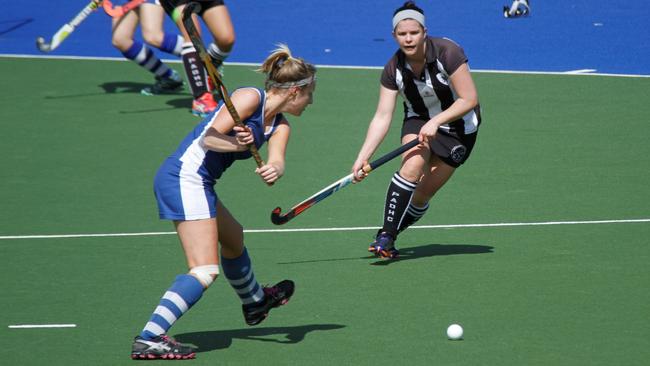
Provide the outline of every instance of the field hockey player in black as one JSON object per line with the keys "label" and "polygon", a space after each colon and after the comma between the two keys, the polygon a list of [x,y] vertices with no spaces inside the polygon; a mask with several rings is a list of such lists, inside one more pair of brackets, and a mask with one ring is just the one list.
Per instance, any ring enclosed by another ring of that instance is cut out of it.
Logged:
{"label": "field hockey player in black", "polygon": [[468,61],[462,48],[450,39],[427,36],[424,12],[410,0],[394,12],[392,22],[393,36],[399,48],[384,67],[380,82],[379,102],[368,129],[365,140],[352,167],[356,183],[367,175],[361,170],[376,150],[388,132],[399,93],[404,100],[404,115],[401,133],[402,144],[418,137],[420,144],[403,154],[401,167],[393,176],[386,195],[382,226],[368,250],[383,258],[393,259],[400,255],[394,244],[398,234],[422,217],[429,207],[429,200],[451,177],[455,170],[468,159],[475,142],[480,121],[480,111],[477,92],[469,70]]}

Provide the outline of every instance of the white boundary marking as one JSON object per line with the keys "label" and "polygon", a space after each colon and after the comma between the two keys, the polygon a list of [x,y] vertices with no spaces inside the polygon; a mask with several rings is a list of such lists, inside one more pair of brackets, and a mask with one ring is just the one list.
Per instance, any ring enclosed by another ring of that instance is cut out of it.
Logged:
{"label": "white boundary marking", "polygon": [[76,324],[24,324],[22,325],[9,325],[8,328],[13,329],[23,329],[44,328],[73,328],[77,326]]}
{"label": "white boundary marking", "polygon": [[594,69],[580,69],[578,70],[574,70],[568,71],[565,73],[570,74],[580,74],[589,73],[593,73],[598,70]]}
{"label": "white boundary marking", "polygon": [[[595,73],[596,69],[588,69],[561,71],[532,71],[510,70],[492,70],[472,69],[471,72],[482,73],[515,74],[546,75],[561,75],[584,76],[602,76],[619,77],[642,78],[650,78],[650,75],[636,74],[623,74],[601,73]],[[29,54],[0,54],[0,58],[23,58],[46,59],[84,60],[121,61],[129,61],[124,58],[116,57],[99,57],[77,56],[30,55]],[[317,65],[318,68],[351,69],[359,69],[364,70],[377,69],[381,70],[384,66],[363,66],[329,65]],[[260,63],[230,62],[226,62],[225,65],[250,66],[260,67]],[[182,63],[177,59],[161,59],[166,63]]]}
{"label": "white boundary marking", "polygon": [[[643,218],[641,219],[624,219],[565,221],[527,222],[499,223],[469,224],[426,225],[413,226],[409,229],[441,229],[474,228],[509,227],[532,226],[576,225],[582,225],[640,223],[646,223],[650,222],[650,218]],[[79,238],[98,237],[111,237],[144,236],[176,235],[176,231],[168,232],[157,232],[123,233],[69,234],[33,235],[22,235],[0,236],[0,240],[31,239]],[[344,227],[322,228],[269,229],[246,229],[243,233],[274,233],[297,232],[315,232],[375,230],[379,228],[375,226],[369,226],[365,227]]]}

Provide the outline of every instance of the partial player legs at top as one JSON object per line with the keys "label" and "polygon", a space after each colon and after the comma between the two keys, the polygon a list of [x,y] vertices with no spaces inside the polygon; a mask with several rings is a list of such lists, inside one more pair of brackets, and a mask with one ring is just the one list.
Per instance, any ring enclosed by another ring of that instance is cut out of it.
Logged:
{"label": "partial player legs at top", "polygon": [[217,6],[208,9],[203,13],[203,18],[209,30],[214,37],[214,41],[208,48],[208,52],[212,58],[216,60],[220,66],[229,55],[235,42],[235,34],[233,25],[231,21],[230,15],[226,6]]}
{"label": "partial player legs at top", "polygon": [[[183,64],[194,100],[192,106],[192,113],[198,116],[203,117],[215,110],[217,105],[211,93],[213,88],[209,83],[209,79],[205,67],[200,59],[182,22],[182,17],[177,15],[174,19],[183,36],[184,40],[182,55]],[[201,8],[199,15],[203,20],[215,41],[208,49],[211,56],[221,64],[229,54],[235,42],[234,28],[228,11],[222,0],[213,0],[200,2]],[[181,14],[189,0],[162,0],[162,4],[169,15]],[[198,15],[192,15],[198,30],[202,29],[198,25]]]}
{"label": "partial player legs at top", "polygon": [[[145,8],[139,8],[140,23],[143,38],[146,43],[159,49],[164,52],[177,57],[180,57],[182,49],[183,39],[179,34],[174,33],[170,34],[163,31],[163,24],[165,17],[164,9],[158,5],[144,4]],[[182,79],[175,70],[171,69],[171,74],[167,76],[156,76],[156,82],[152,87],[143,89],[142,93],[146,95],[159,94],[181,90],[183,84]]]}
{"label": "partial player legs at top", "polygon": [[180,55],[180,46],[182,38],[176,34],[164,34],[162,22],[164,18],[164,13],[161,7],[157,5],[145,3],[136,9],[129,12],[120,18],[114,18],[112,22],[112,44],[128,59],[136,63],[153,74],[157,82],[151,87],[143,89],[143,94],[155,94],[179,90],[182,86],[182,80],[176,71],[170,68],[156,56],[154,52],[144,43],[134,38],[138,24],[141,25],[145,42],[170,54]]}

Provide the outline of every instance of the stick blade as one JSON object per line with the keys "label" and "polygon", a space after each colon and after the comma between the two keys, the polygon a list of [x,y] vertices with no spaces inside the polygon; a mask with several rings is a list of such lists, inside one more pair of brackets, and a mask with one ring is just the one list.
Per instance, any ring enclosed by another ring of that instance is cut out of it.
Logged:
{"label": "stick blade", "polygon": [[281,211],[282,211],[280,207],[277,207],[272,211],[271,216],[271,220],[273,224],[278,225],[282,225],[289,221],[290,217],[287,216],[289,215],[281,215]]}
{"label": "stick blade", "polygon": [[51,51],[51,45],[46,43],[44,38],[42,37],[38,37],[36,40],[36,45],[39,50],[40,51],[44,53]]}

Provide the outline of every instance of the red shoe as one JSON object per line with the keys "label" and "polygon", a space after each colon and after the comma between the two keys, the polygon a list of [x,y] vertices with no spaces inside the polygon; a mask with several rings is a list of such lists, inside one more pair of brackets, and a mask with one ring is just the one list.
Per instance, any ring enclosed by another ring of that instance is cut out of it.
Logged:
{"label": "red shoe", "polygon": [[191,113],[202,118],[205,117],[216,109],[218,103],[214,99],[212,93],[206,92],[198,98],[194,100],[192,104],[192,108]]}

